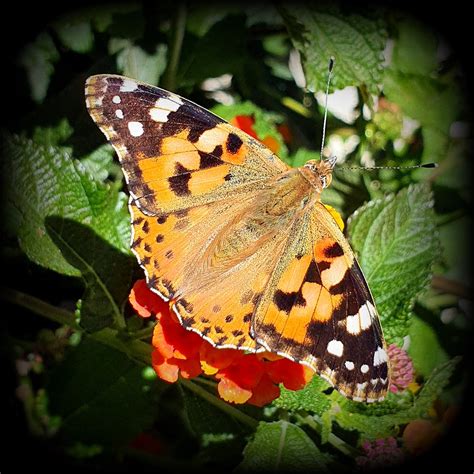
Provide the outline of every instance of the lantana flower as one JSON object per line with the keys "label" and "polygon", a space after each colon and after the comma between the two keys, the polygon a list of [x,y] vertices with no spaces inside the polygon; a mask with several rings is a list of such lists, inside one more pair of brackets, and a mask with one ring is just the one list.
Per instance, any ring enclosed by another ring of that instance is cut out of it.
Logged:
{"label": "lantana flower", "polygon": [[159,378],[170,383],[176,382],[180,376],[189,379],[202,375],[214,378],[218,381],[217,389],[220,397],[227,401],[240,404],[247,403],[259,406],[264,406],[280,396],[279,384],[283,384],[287,389],[298,390],[304,387],[310,380],[314,374],[312,370],[298,363],[267,352],[257,353],[249,353],[236,349],[217,349],[197,334],[185,329],[179,322],[174,312],[170,310],[170,306],[148,288],[144,280],[138,280],[133,286],[129,299],[137,314],[143,317],[156,317],[157,322],[154,328],[152,343],[153,347],[152,358],[152,365]]}
{"label": "lantana flower", "polygon": [[405,458],[405,454],[402,448],[398,446],[397,440],[393,437],[387,437],[389,438],[378,439],[372,442],[366,441],[362,444],[363,455],[356,458],[357,465],[365,469],[383,469],[403,462]]}
{"label": "lantana flower", "polygon": [[406,389],[410,386],[414,380],[414,368],[411,359],[405,350],[399,347],[395,344],[390,344],[388,347],[388,356],[390,361],[391,371],[391,380],[389,390],[394,393],[397,393]]}

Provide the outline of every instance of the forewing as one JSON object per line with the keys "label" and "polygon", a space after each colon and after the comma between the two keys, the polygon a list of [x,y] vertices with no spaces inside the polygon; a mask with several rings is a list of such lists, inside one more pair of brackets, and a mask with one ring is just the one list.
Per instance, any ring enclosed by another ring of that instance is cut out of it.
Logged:
{"label": "forewing", "polygon": [[227,198],[231,194],[235,198],[255,187],[255,183],[264,182],[288,169],[270,150],[258,141],[201,107],[173,93],[120,76],[110,75],[99,75],[88,78],[86,85],[86,103],[91,116],[114,147],[119,157],[131,195],[138,207],[147,215],[157,215],[182,210]]}

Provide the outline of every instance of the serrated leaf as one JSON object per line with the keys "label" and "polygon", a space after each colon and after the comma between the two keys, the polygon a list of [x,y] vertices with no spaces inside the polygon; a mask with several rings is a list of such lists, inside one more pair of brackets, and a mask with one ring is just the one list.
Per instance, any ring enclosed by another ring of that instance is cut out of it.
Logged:
{"label": "serrated leaf", "polygon": [[325,8],[315,4],[310,7],[302,4],[297,4],[282,9],[287,26],[295,48],[300,51],[306,79],[306,87],[313,92],[324,90],[327,80],[329,58],[334,56],[337,73],[333,76],[333,88],[342,89],[348,86],[364,86],[373,93],[377,94],[382,76],[383,51],[385,46],[387,35],[383,20],[353,13],[349,14],[342,13],[338,8],[333,6]]}
{"label": "serrated leaf", "polygon": [[93,176],[95,181],[103,182],[107,180],[111,175],[115,176],[119,175],[121,177],[120,167],[114,160],[115,153],[111,145],[107,143],[99,147],[88,155],[81,158],[80,161],[86,171],[89,175]]}
{"label": "serrated leaf", "polygon": [[260,422],[254,437],[246,446],[243,453],[243,462],[237,467],[237,472],[314,472],[329,472],[326,463],[326,458],[315,444],[301,428],[285,421],[280,421],[271,423]]}
{"label": "serrated leaf", "polygon": [[389,342],[405,336],[408,332],[409,318],[415,298],[425,289],[429,281],[432,265],[439,257],[439,242],[435,224],[432,194],[427,184],[417,184],[406,188],[396,195],[372,201],[355,212],[348,221],[348,234],[373,294],[383,323],[384,332]]}
{"label": "serrated leaf", "polygon": [[66,260],[48,235],[44,226],[44,219],[48,216],[57,216],[71,219],[88,226],[115,248],[125,253],[129,254],[130,229],[125,195],[110,186],[97,182],[87,173],[82,165],[72,158],[69,149],[55,146],[45,146],[23,137],[5,134],[3,142],[4,153],[3,170],[7,218],[13,221],[12,228],[16,229],[21,248],[31,260],[40,265],[66,275],[80,276],[80,272]]}
{"label": "serrated leaf", "polygon": [[60,250],[63,257],[70,264],[80,271],[85,287],[80,310],[80,325],[91,333],[113,324],[114,320],[121,317],[130,286],[134,262],[131,256],[123,254],[100,237],[91,229],[74,221],[48,215],[45,220],[45,227],[52,240]]}
{"label": "serrated leaf", "polygon": [[21,53],[19,57],[19,62],[21,66],[25,68],[30,88],[31,97],[34,101],[39,103],[43,101],[46,96],[51,77],[54,71],[54,65],[59,59],[59,53],[50,35],[44,32],[39,34],[35,41],[27,45]]}
{"label": "serrated leaf", "polygon": [[92,30],[90,21],[79,17],[75,19],[72,15],[58,21],[52,25],[61,41],[66,47],[77,53],[86,53],[90,51],[94,44],[94,36]]}
{"label": "serrated leaf", "polygon": [[112,39],[109,46],[110,51],[117,52],[117,69],[124,75],[149,84],[157,85],[161,76],[165,70],[167,63],[167,46],[163,44],[157,45],[153,53],[150,54],[142,48],[129,40],[121,39]]}
{"label": "serrated leaf", "polygon": [[443,363],[434,369],[426,382],[423,386],[415,400],[413,411],[419,417],[424,416],[432,406],[435,400],[438,398],[442,391],[448,384],[456,366],[460,361],[462,357],[458,356]]}
{"label": "serrated leaf", "polygon": [[314,376],[312,379],[303,389],[295,391],[286,389],[282,386],[279,398],[274,401],[274,405],[287,410],[291,410],[295,411],[299,410],[303,410],[315,413],[320,415],[330,408],[330,401],[327,395],[322,392],[329,388],[330,384],[318,376]]}
{"label": "serrated leaf", "polygon": [[440,344],[437,334],[431,326],[420,318],[415,316],[412,319],[409,331],[410,339],[410,345],[408,353],[412,359],[414,367],[417,373],[426,377],[430,375],[434,368],[449,359],[447,354]]}
{"label": "serrated leaf", "polygon": [[87,338],[76,348],[70,350],[61,364],[51,372],[46,388],[49,396],[49,409],[52,414],[61,416],[62,420],[60,433],[65,441],[112,446],[123,445],[152,424],[158,407],[157,399],[160,385],[157,381],[149,381],[142,377],[142,368],[123,353]]}

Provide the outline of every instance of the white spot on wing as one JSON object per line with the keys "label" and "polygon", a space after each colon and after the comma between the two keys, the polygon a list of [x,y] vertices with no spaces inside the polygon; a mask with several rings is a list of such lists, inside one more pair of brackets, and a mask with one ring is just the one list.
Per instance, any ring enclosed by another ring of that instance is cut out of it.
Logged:
{"label": "white spot on wing", "polygon": [[181,100],[178,104],[176,101],[171,100],[167,98],[159,98],[156,102],[156,107],[159,108],[171,111],[177,111],[178,109],[182,103],[182,101]]}
{"label": "white spot on wing", "polygon": [[345,366],[347,370],[353,370],[355,366],[353,362],[351,361],[345,361]]}
{"label": "white spot on wing", "polygon": [[174,112],[178,110],[182,103],[182,101],[178,98],[179,102],[174,99],[173,101],[168,98],[159,98],[156,102],[154,107],[150,109],[149,113],[152,120],[163,123],[168,121],[168,116],[170,112]]}
{"label": "white spot on wing", "polygon": [[120,91],[123,92],[130,92],[134,91],[138,89],[138,83],[130,79],[124,79],[120,88]]}
{"label": "white spot on wing", "polygon": [[327,348],[327,350],[329,353],[338,357],[341,357],[343,353],[343,349],[344,347],[342,342],[337,340],[332,340],[328,343]]}
{"label": "white spot on wing", "polygon": [[116,104],[122,103],[121,102],[121,98],[117,95],[116,95],[112,98],[112,102]]}
{"label": "white spot on wing", "polygon": [[375,309],[373,305],[372,305],[370,301],[368,301],[360,308],[359,313],[360,319],[361,329],[364,330],[370,327],[372,323],[372,314],[375,314]]}
{"label": "white spot on wing", "polygon": [[367,384],[367,382],[362,382],[364,383],[357,383],[356,388],[357,386],[357,390],[362,391],[366,388]]}
{"label": "white spot on wing", "polygon": [[356,315],[348,316],[346,319],[346,327],[347,331],[351,334],[355,334],[355,335],[359,334],[361,330],[359,321],[359,317],[357,313]]}
{"label": "white spot on wing", "polygon": [[388,361],[388,357],[386,352],[382,347],[378,347],[374,354],[373,363],[374,366],[377,366],[387,362]]}
{"label": "white spot on wing", "polygon": [[361,372],[363,373],[367,373],[369,370],[369,366],[365,364],[363,364],[360,369]]}
{"label": "white spot on wing", "polygon": [[154,108],[150,109],[149,114],[152,120],[159,122],[164,123],[168,121],[168,116],[170,112],[171,111],[157,108]]}
{"label": "white spot on wing", "polygon": [[144,132],[142,123],[133,121],[128,123],[128,128],[132,136],[137,137],[141,136]]}
{"label": "white spot on wing", "polygon": [[358,313],[354,315],[348,316],[346,319],[346,328],[349,333],[355,335],[359,334],[362,330],[366,330],[371,326],[372,322],[372,315],[376,314],[374,306],[368,301],[360,307]]}
{"label": "white spot on wing", "polygon": [[115,112],[115,114],[119,119],[123,119],[124,115],[122,110],[121,109],[117,109]]}

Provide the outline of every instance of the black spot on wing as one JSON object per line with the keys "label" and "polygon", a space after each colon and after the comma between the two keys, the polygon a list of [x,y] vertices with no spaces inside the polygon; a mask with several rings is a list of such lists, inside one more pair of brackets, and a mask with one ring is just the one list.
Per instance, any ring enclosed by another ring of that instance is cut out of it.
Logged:
{"label": "black spot on wing", "polygon": [[279,311],[283,311],[289,314],[293,306],[306,306],[306,301],[303,296],[302,296],[301,289],[296,292],[286,292],[279,290],[275,292],[273,300]]}
{"label": "black spot on wing", "polygon": [[335,242],[332,245],[324,249],[324,255],[329,258],[335,258],[343,255],[344,253],[342,248],[339,243]]}
{"label": "black spot on wing", "polygon": [[318,266],[314,260],[312,260],[309,266],[305,276],[304,281],[314,283],[322,284],[320,273]]}
{"label": "black spot on wing", "polygon": [[174,176],[168,178],[169,185],[171,190],[178,196],[188,196],[190,193],[189,187],[189,183],[191,176],[190,172],[185,173]]}
{"label": "black spot on wing", "polygon": [[228,152],[232,154],[236,154],[239,150],[243,143],[241,139],[238,135],[234,133],[230,133],[227,138],[226,144],[226,148]]}
{"label": "black spot on wing", "polygon": [[223,164],[223,161],[219,158],[222,154],[222,145],[217,145],[213,152],[209,153],[198,151],[200,158],[200,169],[205,169],[214,167],[219,166]]}

